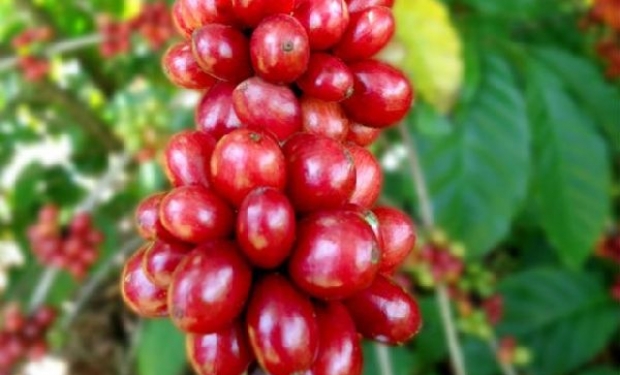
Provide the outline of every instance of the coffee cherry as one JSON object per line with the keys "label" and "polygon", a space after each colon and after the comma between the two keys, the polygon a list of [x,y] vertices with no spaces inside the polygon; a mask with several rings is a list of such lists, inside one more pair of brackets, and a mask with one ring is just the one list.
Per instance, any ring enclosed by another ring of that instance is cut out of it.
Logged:
{"label": "coffee cherry", "polygon": [[354,84],[354,78],[352,73],[346,64],[339,59],[331,55],[324,53],[315,53],[311,55],[306,72],[299,78],[296,83],[306,95],[311,96],[324,101],[341,101],[351,96],[353,92]]}
{"label": "coffee cherry", "polygon": [[175,188],[162,199],[160,210],[160,219],[163,226],[176,237],[184,241],[197,244],[205,241],[227,237],[233,231],[234,216],[230,207],[214,192],[202,186],[194,185]]}
{"label": "coffee cherry", "polygon": [[386,64],[372,60],[368,60],[350,65],[355,78],[355,85],[354,94],[343,102],[343,107],[351,120],[374,128],[384,128],[392,125],[402,120],[410,109],[413,99],[413,90],[407,78],[401,71]]}
{"label": "coffee cherry", "polygon": [[302,115],[302,129],[304,132],[316,134],[335,139],[343,142],[348,131],[348,120],[339,103],[333,102],[328,102],[306,96],[300,100]]}
{"label": "coffee cherry", "polygon": [[203,334],[217,332],[229,326],[241,313],[249,293],[252,279],[252,271],[234,243],[223,241],[214,241],[202,244],[191,252],[180,264],[174,274],[168,291],[169,295],[169,310],[172,321],[178,328],[186,332]]}
{"label": "coffee cherry", "polygon": [[419,306],[413,298],[399,286],[380,274],[369,288],[349,298],[344,302],[356,325],[358,331],[367,338],[392,345],[399,345],[409,340],[420,330],[422,323]]}
{"label": "coffee cherry", "polygon": [[214,23],[223,24],[234,24],[234,16],[232,13],[232,9],[231,0],[176,0],[181,2],[181,9],[188,25],[195,29],[205,25]]}
{"label": "coffee cherry", "polygon": [[241,375],[247,370],[254,358],[248,340],[244,327],[239,321],[232,325],[217,332],[204,335],[194,334],[188,335],[186,339],[186,346],[189,360],[194,370],[200,375]]}
{"label": "coffee cherry", "polygon": [[365,126],[355,122],[351,122],[349,125],[349,129],[346,140],[353,143],[357,144],[358,146],[365,147],[370,146],[379,136],[382,130],[375,128]]}
{"label": "coffee cherry", "polygon": [[197,129],[211,136],[217,140],[234,130],[243,126],[233,107],[232,94],[236,85],[226,82],[219,82],[204,94],[196,109],[195,120]]}
{"label": "coffee cherry", "polygon": [[187,255],[190,251],[191,247],[187,245],[178,243],[167,243],[161,240],[157,240],[147,247],[143,258],[143,262],[142,266],[145,274],[150,281],[156,285],[163,288],[167,288],[172,280],[172,275],[180,263]]}
{"label": "coffee cherry", "polygon": [[142,200],[137,207],[135,213],[135,220],[137,229],[141,237],[147,240],[154,240],[157,236],[157,228],[159,224],[159,207],[165,193],[156,193]]}
{"label": "coffee cherry", "polygon": [[284,141],[301,129],[301,110],[300,105],[293,91],[289,87],[272,84],[257,77],[253,77],[238,85],[233,94],[233,103],[235,111],[243,123],[249,128],[273,134],[280,141]]}
{"label": "coffee cherry", "polygon": [[188,89],[205,90],[211,88],[217,81],[217,79],[204,72],[198,64],[192,53],[190,44],[187,42],[181,42],[170,47],[163,56],[162,61],[163,70],[168,79],[175,85]]}
{"label": "coffee cherry", "polygon": [[307,32],[311,49],[316,50],[326,50],[338,43],[345,31],[349,22],[349,15],[347,6],[344,0],[297,0],[293,16],[300,22]]}
{"label": "coffee cherry", "polygon": [[126,305],[135,313],[143,317],[161,317],[166,316],[168,311],[167,304],[167,293],[166,289],[158,287],[147,278],[142,265],[146,247],[142,247],[126,261],[122,274],[121,281],[121,287],[122,295]]}
{"label": "coffee cherry", "polygon": [[182,4],[182,0],[178,0],[173,3],[171,10],[171,14],[174,26],[179,35],[183,37],[184,39],[189,40],[191,36],[193,30],[187,22],[183,14]]}
{"label": "coffee cherry", "polygon": [[380,164],[369,150],[353,144],[346,145],[346,147],[354,162],[356,173],[356,186],[354,191],[349,200],[350,203],[354,203],[366,208],[372,207],[377,200],[381,192],[383,181],[383,176]]}
{"label": "coffee cherry", "polygon": [[349,10],[351,13],[358,12],[362,11],[374,6],[382,6],[392,8],[395,0],[346,0],[348,4]]}
{"label": "coffee cherry", "polygon": [[302,133],[294,136],[285,143],[283,150],[287,164],[288,176],[288,183],[287,194],[297,211],[305,212],[324,209],[337,208],[345,204],[352,194],[355,187],[355,166],[350,156],[341,144],[335,140],[322,136],[306,133]]}
{"label": "coffee cherry", "polygon": [[272,375],[287,375],[308,370],[314,362],[318,347],[318,328],[312,303],[289,283],[285,277],[277,274],[273,274],[263,278],[256,285],[249,303],[246,317],[250,342],[259,363],[264,369]]}
{"label": "coffee cherry", "polygon": [[253,28],[257,26],[263,19],[269,16],[282,13],[287,14],[292,12],[295,2],[294,0],[232,0],[232,9],[236,17],[246,26]]}
{"label": "coffee cherry", "polygon": [[352,14],[350,22],[340,42],[334,47],[333,51],[334,55],[346,61],[357,61],[367,59],[373,56],[385,47],[394,34],[395,28],[394,18],[391,9],[385,7],[375,6],[360,12]]}
{"label": "coffee cherry", "polygon": [[207,73],[221,80],[230,81],[234,83],[242,81],[250,76],[252,73],[248,48],[248,41],[242,32],[231,26],[216,24],[208,24],[195,31],[192,36],[192,51],[200,67]]}
{"label": "coffee cherry", "polygon": [[372,210],[379,221],[379,226],[383,243],[382,251],[380,272],[385,273],[393,273],[396,269],[407,257],[414,247],[416,239],[414,225],[410,217],[403,212],[397,209],[385,207],[379,207]]}
{"label": "coffee cherry", "polygon": [[347,297],[370,286],[378,271],[380,259],[380,251],[374,235],[371,228],[360,216],[353,212],[344,210],[317,212],[307,217],[299,223],[295,246],[289,262],[289,272],[291,277],[300,288],[314,297],[325,299],[339,299]]}
{"label": "coffee cherry", "polygon": [[310,55],[310,50],[308,36],[304,28],[294,17],[283,14],[279,14],[264,19],[253,32],[250,41],[250,53],[252,64],[257,75],[264,79],[273,83],[291,83],[303,74],[307,68]]}
{"label": "coffee cherry", "polygon": [[247,258],[255,265],[262,268],[274,268],[280,265],[290,254],[295,238],[296,219],[294,210],[286,195],[272,188],[258,188],[246,196],[239,208],[236,225],[236,239]]}
{"label": "coffee cherry", "polygon": [[209,188],[209,162],[215,146],[215,139],[207,134],[197,131],[183,131],[172,136],[165,148],[164,165],[164,170],[170,182],[176,187],[187,185],[201,185]]}

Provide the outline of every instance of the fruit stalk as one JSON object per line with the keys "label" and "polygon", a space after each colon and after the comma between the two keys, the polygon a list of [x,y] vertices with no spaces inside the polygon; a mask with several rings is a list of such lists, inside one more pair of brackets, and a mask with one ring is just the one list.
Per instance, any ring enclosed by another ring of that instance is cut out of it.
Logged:
{"label": "fruit stalk", "polygon": [[59,269],[55,267],[48,267],[44,272],[38,282],[29,302],[28,311],[32,312],[37,310],[44,302],[59,273]]}

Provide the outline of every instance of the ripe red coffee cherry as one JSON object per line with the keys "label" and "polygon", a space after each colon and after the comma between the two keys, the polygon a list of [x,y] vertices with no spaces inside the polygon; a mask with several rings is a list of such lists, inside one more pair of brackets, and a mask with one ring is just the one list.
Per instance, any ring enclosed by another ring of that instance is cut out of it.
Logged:
{"label": "ripe red coffee cherry", "polygon": [[237,322],[232,325],[217,332],[205,335],[191,334],[186,337],[186,348],[189,360],[198,375],[239,375],[244,373],[248,368],[254,358],[247,338],[247,334],[242,324]]}
{"label": "ripe red coffee cherry", "polygon": [[233,103],[235,111],[243,123],[249,128],[260,130],[274,134],[279,141],[283,141],[301,129],[301,110],[299,102],[292,90],[288,87],[272,84],[257,77],[253,77],[238,85],[233,94]]}
{"label": "ripe red coffee cherry", "polygon": [[162,64],[163,70],[168,79],[175,85],[188,89],[205,90],[211,88],[217,81],[216,79],[203,71],[198,64],[192,53],[189,42],[182,42],[172,46],[167,50],[162,59]]}
{"label": "ripe red coffee cherry", "polygon": [[209,163],[216,142],[214,138],[202,132],[186,130],[173,135],[169,141],[165,149],[164,160],[164,171],[172,185],[176,187],[187,185],[201,185],[207,187],[210,185],[209,180]]}
{"label": "ripe red coffee cherry", "polygon": [[392,273],[407,257],[413,249],[415,245],[416,238],[414,225],[410,217],[398,209],[386,207],[376,207],[373,211],[379,222],[379,226],[383,242],[380,272],[385,273]]}
{"label": "ripe red coffee cherry", "polygon": [[286,164],[278,143],[268,135],[247,129],[238,129],[226,135],[217,143],[211,159],[211,177],[214,188],[220,195],[232,203],[235,207],[239,206],[248,193],[258,187],[270,187],[280,190],[284,189],[286,182]]}
{"label": "ripe red coffee cherry", "polygon": [[251,28],[255,28],[263,19],[269,16],[281,13],[288,14],[292,12],[295,2],[294,0],[232,0],[232,8],[235,15],[244,25]]}
{"label": "ripe red coffee cherry", "polygon": [[348,131],[348,119],[344,113],[339,103],[335,102],[328,102],[306,96],[300,100],[302,115],[302,129],[305,132],[321,135],[341,141],[345,141],[344,140]]}
{"label": "ripe red coffee cherry", "polygon": [[200,67],[207,73],[221,80],[235,82],[239,82],[249,77],[252,73],[248,48],[248,41],[243,33],[234,27],[220,24],[208,24],[194,31],[192,38],[192,51]]}
{"label": "ripe red coffee cherry", "polygon": [[362,125],[355,122],[349,123],[349,129],[346,140],[354,143],[362,147],[366,147],[372,144],[379,136],[381,132],[381,129],[374,128]]}
{"label": "ripe red coffee cherry", "polygon": [[364,148],[350,143],[346,147],[354,162],[356,171],[356,187],[349,201],[351,203],[357,204],[363,207],[368,208],[372,207],[375,203],[380,195],[383,183],[383,175],[380,164],[371,152]]}
{"label": "ripe red coffee cherry", "polygon": [[339,302],[332,302],[328,304],[315,306],[319,331],[319,349],[316,360],[311,369],[303,375],[361,375],[363,368],[363,355],[357,331],[354,323],[346,308]]}
{"label": "ripe red coffee cherry", "polygon": [[349,15],[347,6],[344,0],[297,0],[293,16],[300,22],[307,32],[311,49],[316,50],[325,50],[338,43],[346,29],[349,22]]}
{"label": "ripe red coffee cherry", "polygon": [[350,22],[340,42],[335,46],[333,51],[334,55],[346,61],[357,61],[366,59],[373,56],[385,47],[394,34],[395,28],[395,23],[391,8],[376,6],[357,13],[352,14]]}
{"label": "ripe red coffee cherry", "polygon": [[284,144],[283,151],[287,163],[288,179],[287,193],[297,211],[305,212],[324,209],[337,208],[345,204],[355,189],[355,167],[352,159],[343,146],[336,140],[323,136],[306,133],[301,133],[292,137]]}
{"label": "ripe red coffee cherry", "polygon": [[169,243],[159,240],[157,240],[147,247],[143,258],[143,262],[142,266],[145,274],[151,282],[160,287],[167,288],[172,280],[172,275],[177,267],[190,251],[191,247],[187,245],[179,243]]}
{"label": "ripe red coffee cherry", "polygon": [[289,272],[291,277],[300,288],[314,297],[325,299],[339,299],[347,297],[368,287],[373,281],[379,268],[381,254],[372,229],[358,214],[346,210],[317,212],[305,218],[299,224],[295,246],[289,262]]}
{"label": "ripe red coffee cherry", "polygon": [[255,265],[262,268],[274,268],[278,266],[289,256],[295,239],[296,227],[296,220],[294,210],[286,195],[272,188],[259,188],[247,195],[238,210],[236,226],[236,239],[247,258]]}
{"label": "ripe red coffee cherry", "polygon": [[273,274],[265,277],[257,283],[247,309],[247,322],[250,342],[259,363],[270,375],[288,375],[308,370],[314,361],[318,347],[318,328],[313,306],[309,299],[294,288],[284,276]]}
{"label": "ripe red coffee cherry", "polygon": [[310,55],[310,50],[308,36],[304,28],[294,17],[283,14],[278,14],[264,19],[253,32],[250,41],[250,53],[252,64],[257,75],[266,80],[275,83],[291,83],[303,74],[307,68]]}
{"label": "ripe red coffee cherry", "polygon": [[405,291],[398,285],[380,274],[369,288],[344,301],[356,325],[358,331],[366,338],[392,345],[400,345],[412,338],[420,329],[422,324],[421,315],[417,302]]}
{"label": "ripe red coffee cherry", "polygon": [[305,94],[325,101],[341,101],[352,95],[354,84],[354,78],[352,73],[346,64],[339,59],[327,53],[313,53],[309,61],[308,68],[304,74],[297,80],[297,84]]}
{"label": "ripe red coffee cherry", "polygon": [[212,191],[202,186],[194,185],[175,188],[162,199],[160,209],[160,219],[164,227],[177,238],[190,243],[201,243],[205,241],[227,237],[232,231],[234,224],[234,215],[232,209],[217,195]]}
{"label": "ripe red coffee cherry", "polygon": [[135,211],[135,218],[136,226],[140,235],[147,240],[153,240],[157,238],[172,242],[179,241],[162,226],[159,216],[159,211],[161,202],[166,193],[161,192],[159,193],[155,193],[141,201]]}
{"label": "ripe red coffee cherry", "polygon": [[121,287],[122,295],[126,305],[135,313],[143,317],[162,317],[166,316],[168,311],[167,304],[167,293],[166,289],[158,287],[147,278],[142,266],[146,246],[143,246],[133,255],[126,261],[122,274],[121,281]]}
{"label": "ripe red coffee cherry", "polygon": [[184,16],[182,6],[182,1],[178,0],[173,3],[171,10],[171,14],[174,26],[179,35],[180,35],[186,40],[190,39],[193,30],[187,22]]}
{"label": "ripe red coffee cherry", "polygon": [[214,23],[223,24],[234,24],[234,17],[232,10],[231,0],[178,0],[181,4],[182,13],[188,25],[195,29],[205,25]]}
{"label": "ripe red coffee cherry", "polygon": [[393,8],[394,0],[347,0],[348,6],[351,13],[362,11],[371,7],[376,6],[384,6],[389,8]]}
{"label": "ripe red coffee cherry", "polygon": [[351,120],[374,128],[385,128],[402,120],[410,109],[413,99],[413,90],[406,76],[399,70],[384,63],[372,60],[368,60],[350,65],[355,78],[355,85],[354,94],[343,102],[343,107]]}
{"label": "ripe red coffee cherry", "polygon": [[242,256],[234,243],[223,241],[214,241],[202,244],[191,252],[180,264],[174,274],[168,291],[170,316],[174,324],[182,331],[201,334],[217,332],[229,326],[240,314],[248,297],[252,280],[252,272],[249,265]]}
{"label": "ripe red coffee cherry", "polygon": [[237,85],[226,82],[219,82],[204,94],[196,109],[195,118],[197,129],[212,136],[217,140],[234,130],[243,126],[233,107],[232,96],[233,91]]}

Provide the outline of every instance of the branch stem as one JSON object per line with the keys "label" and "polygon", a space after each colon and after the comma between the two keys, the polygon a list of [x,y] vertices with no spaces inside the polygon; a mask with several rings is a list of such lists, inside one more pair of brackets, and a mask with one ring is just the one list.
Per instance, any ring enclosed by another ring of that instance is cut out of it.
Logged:
{"label": "branch stem", "polygon": [[389,353],[388,349],[385,345],[378,343],[374,343],[373,345],[376,354],[381,375],[394,375],[394,372],[391,361],[389,357]]}
{"label": "branch stem", "polygon": [[28,311],[33,312],[43,304],[47,298],[52,287],[56,279],[59,274],[59,269],[54,267],[47,267],[41,276],[32,294],[28,307]]}

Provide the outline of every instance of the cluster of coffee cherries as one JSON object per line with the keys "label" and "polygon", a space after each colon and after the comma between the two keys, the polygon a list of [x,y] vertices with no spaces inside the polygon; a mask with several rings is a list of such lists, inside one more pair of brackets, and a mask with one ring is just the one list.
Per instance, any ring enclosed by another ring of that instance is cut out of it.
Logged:
{"label": "cluster of coffee cherries", "polygon": [[580,25],[583,29],[594,29],[600,34],[600,38],[596,45],[596,52],[606,65],[606,75],[611,79],[616,79],[620,78],[620,1],[616,0],[594,0],[592,7],[586,16],[581,20]]}
{"label": "cluster of coffee cherries", "polygon": [[40,307],[30,315],[23,312],[19,304],[12,303],[5,306],[2,313],[0,329],[0,375],[11,375],[16,366],[23,361],[27,359],[32,360],[38,360],[46,354],[47,350],[47,332],[54,322],[56,318],[56,310],[47,306]]}
{"label": "cluster of coffee cherries", "polygon": [[41,264],[67,271],[76,279],[82,279],[88,272],[98,257],[98,247],[104,239],[102,233],[93,226],[90,215],[84,212],[76,214],[66,227],[61,226],[58,207],[52,205],[46,205],[40,210],[37,222],[28,229],[28,237],[32,251]]}
{"label": "cluster of coffee cherries", "polygon": [[405,343],[420,330],[421,318],[417,301],[392,279],[395,271],[414,247],[416,236],[412,219],[396,208],[375,206],[384,179],[379,162],[367,148],[381,130],[402,121],[413,101],[413,89],[402,71],[372,58],[390,41],[395,28],[390,1],[298,0],[211,1],[179,0],[174,5],[174,20],[186,40],[172,47],[162,60],[166,73],[176,85],[205,91],[196,112],[197,129],[174,134],[164,150],[164,168],[173,189],[147,197],[136,210],[139,233],[149,241],[126,262],[122,278],[124,300],[133,311],[145,317],[168,317],[187,337],[187,354],[196,372],[202,375],[239,375],[255,364],[271,375],[360,375],[363,365],[360,336],[396,346]]}
{"label": "cluster of coffee cherries", "polygon": [[139,33],[146,41],[153,50],[157,50],[163,47],[170,39],[174,33],[174,28],[168,6],[164,1],[152,3],[145,3],[137,15],[127,20],[117,21],[106,15],[99,17],[98,22],[99,31],[102,36],[102,42],[100,46],[100,52],[104,57],[109,58],[129,52],[132,46],[132,36]]}
{"label": "cluster of coffee cherries", "polygon": [[40,80],[47,75],[50,69],[50,61],[45,57],[40,55],[43,43],[49,41],[53,35],[52,29],[46,26],[31,28],[25,30],[13,38],[12,45],[18,56],[18,66],[26,80],[32,82]]}

